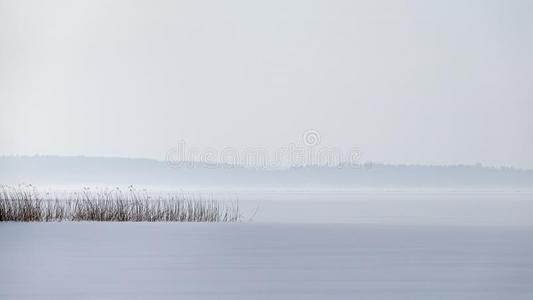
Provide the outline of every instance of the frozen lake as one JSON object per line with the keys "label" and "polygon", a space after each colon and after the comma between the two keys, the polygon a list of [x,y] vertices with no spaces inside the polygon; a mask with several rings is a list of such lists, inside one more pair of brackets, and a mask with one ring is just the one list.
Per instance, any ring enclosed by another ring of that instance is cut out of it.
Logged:
{"label": "frozen lake", "polygon": [[284,224],[100,223],[0,223],[0,298],[5,299],[355,299],[533,299],[533,231],[529,228],[499,227],[392,226],[343,224]]}
{"label": "frozen lake", "polygon": [[204,193],[203,198],[226,199],[238,199],[245,219],[252,217],[253,222],[300,223],[329,223],[412,225],[488,226],[533,226],[533,192],[491,191],[393,191],[388,192],[380,191],[319,191],[307,192],[295,191],[291,192],[281,191],[235,191],[233,192],[222,192]]}
{"label": "frozen lake", "polygon": [[239,199],[244,213],[249,216],[257,209],[253,220],[230,224],[172,223],[0,223],[0,299],[373,299],[533,299],[533,199],[530,193],[434,193],[398,193],[345,192],[331,193],[273,192],[219,192],[206,197]]}

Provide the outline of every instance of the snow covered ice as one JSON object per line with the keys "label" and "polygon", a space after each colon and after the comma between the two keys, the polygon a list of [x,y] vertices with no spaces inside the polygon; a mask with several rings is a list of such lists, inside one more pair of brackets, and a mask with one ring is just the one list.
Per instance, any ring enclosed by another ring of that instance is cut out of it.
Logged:
{"label": "snow covered ice", "polygon": [[[533,299],[533,228],[518,212],[511,209],[521,207],[522,213],[530,213],[527,195],[510,202],[508,210],[504,210],[507,197],[478,204],[478,210],[492,212],[491,219],[517,214],[517,218],[490,224],[490,219],[479,219],[447,209],[450,219],[423,218],[427,211],[411,211],[411,222],[405,222],[410,215],[401,210],[394,215],[383,211],[381,224],[376,224],[378,210],[365,209],[374,212],[372,222],[366,224],[361,218],[345,218],[353,221],[342,223],[329,222],[325,217],[316,223],[308,219],[283,220],[284,214],[268,216],[270,208],[283,206],[264,200],[256,221],[226,224],[188,223],[81,223],[74,222],[52,223],[0,223],[0,299]],[[324,202],[324,214],[331,213],[338,202]],[[303,214],[314,218],[318,211]],[[354,203],[353,214],[358,213]],[[424,224],[429,219],[434,222]]]}

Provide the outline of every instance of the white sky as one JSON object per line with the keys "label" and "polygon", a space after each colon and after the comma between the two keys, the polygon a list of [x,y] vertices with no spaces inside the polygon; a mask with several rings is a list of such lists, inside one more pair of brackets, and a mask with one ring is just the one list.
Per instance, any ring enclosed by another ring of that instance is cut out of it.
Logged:
{"label": "white sky", "polygon": [[360,147],[364,160],[392,163],[447,164],[480,162],[486,165],[533,168],[533,1],[120,1],[38,1],[0,0],[0,154],[41,154],[140,157],[163,159],[168,149],[183,140],[189,145],[199,147],[277,147],[299,142],[302,133],[309,128],[321,133],[321,145],[333,147]]}

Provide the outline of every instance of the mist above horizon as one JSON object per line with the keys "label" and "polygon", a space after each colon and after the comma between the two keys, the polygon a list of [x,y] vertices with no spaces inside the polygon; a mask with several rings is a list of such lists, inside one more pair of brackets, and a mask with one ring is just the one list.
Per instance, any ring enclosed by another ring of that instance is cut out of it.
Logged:
{"label": "mist above horizon", "polygon": [[510,168],[489,168],[481,166],[431,166],[409,165],[389,165],[369,163],[361,165],[341,165],[333,167],[312,165],[273,170],[235,165],[220,165],[197,162],[193,164],[175,164],[163,161],[143,159],[89,157],[69,157],[47,156],[23,157],[0,157],[0,183],[9,185],[30,184],[39,187],[84,186],[105,187],[124,186],[151,187],[157,190],[198,188],[205,189],[296,189],[310,190],[321,189],[335,190],[376,188],[385,191],[389,189],[460,189],[531,191],[533,187],[533,170],[522,170]]}
{"label": "mist above horizon", "polygon": [[183,140],[191,148],[211,150],[261,148],[274,154],[278,148],[302,142],[302,134],[310,129],[320,133],[320,146],[338,149],[344,153],[357,148],[359,162],[374,161],[388,164],[508,166],[533,169],[533,99],[533,1],[269,1],[265,2],[233,1],[73,1],[52,0],[48,2],[0,0],[0,155],[68,155],[136,157],[164,160],[171,150]]}

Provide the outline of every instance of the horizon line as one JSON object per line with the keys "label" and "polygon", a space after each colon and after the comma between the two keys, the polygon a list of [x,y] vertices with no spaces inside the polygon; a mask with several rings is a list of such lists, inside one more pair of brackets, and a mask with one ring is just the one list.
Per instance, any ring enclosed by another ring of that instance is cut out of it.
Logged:
{"label": "horizon line", "polygon": [[[406,167],[435,167],[439,168],[454,167],[465,167],[487,169],[503,169],[521,171],[533,171],[533,169],[513,166],[497,166],[485,165],[481,163],[473,163],[469,164],[465,163],[451,164],[427,164],[405,163],[389,163],[370,161],[366,161],[358,164],[348,163],[346,162],[340,163],[336,166],[324,164],[313,164],[297,166],[289,166],[281,168],[271,168],[259,166],[250,166],[243,164],[234,164],[222,162],[185,161],[179,161],[178,164],[194,164],[229,166],[240,168],[262,170],[285,170],[316,167],[332,169],[336,168],[340,165],[358,165],[362,168],[369,166]],[[166,160],[143,157],[106,156],[76,155],[36,154],[32,155],[6,154],[1,154],[0,158],[54,158],[75,158],[98,159],[140,160],[151,161],[161,163],[166,163],[172,165]]]}

